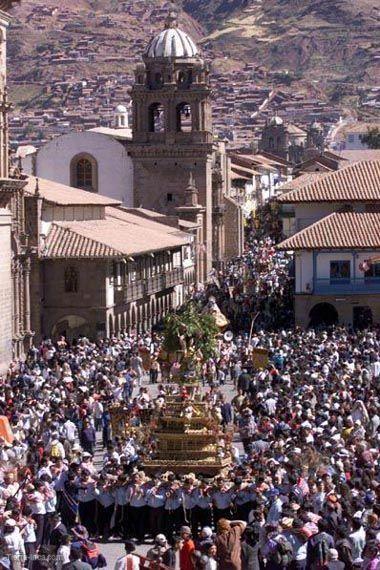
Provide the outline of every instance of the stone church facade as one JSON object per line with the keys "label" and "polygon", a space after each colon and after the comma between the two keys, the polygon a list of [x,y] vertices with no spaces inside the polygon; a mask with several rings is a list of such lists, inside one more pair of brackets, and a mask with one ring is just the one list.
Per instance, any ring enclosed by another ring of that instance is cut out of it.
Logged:
{"label": "stone church facade", "polygon": [[259,143],[259,150],[281,158],[286,160],[291,164],[296,165],[306,160],[323,152],[325,140],[322,126],[315,121],[308,127],[307,131],[291,123],[285,123],[281,117],[275,115],[266,122],[261,134],[261,139]]}
{"label": "stone church facade", "polygon": [[[197,205],[201,208],[194,215],[202,218],[202,242],[197,244],[197,264],[199,280],[204,281],[212,267],[221,267],[226,258],[226,210],[225,199],[229,192],[229,166],[224,143],[217,141],[214,136],[212,124],[211,95],[209,69],[191,38],[177,27],[176,12],[171,12],[167,19],[165,29],[150,41],[142,62],[135,70],[135,82],[131,92],[133,111],[133,126],[132,143],[129,150],[134,166],[134,205],[170,215],[176,214],[186,203],[186,182],[190,175],[197,190]],[[229,253],[241,254],[243,228],[242,219],[235,211],[235,219],[241,220],[237,229],[240,238],[234,241],[237,247],[229,244]],[[229,209],[239,210],[240,206],[230,200]]]}
{"label": "stone church facade", "polygon": [[9,9],[14,2],[10,0],[0,0],[0,249],[1,253],[0,272],[0,371],[4,371],[13,356],[22,357],[30,345],[33,335],[30,318],[30,300],[29,289],[32,251],[28,242],[25,213],[24,192],[25,180],[9,177],[8,134],[8,115],[10,108],[7,93],[6,66],[6,45],[7,31],[10,21],[10,17],[5,11]]}

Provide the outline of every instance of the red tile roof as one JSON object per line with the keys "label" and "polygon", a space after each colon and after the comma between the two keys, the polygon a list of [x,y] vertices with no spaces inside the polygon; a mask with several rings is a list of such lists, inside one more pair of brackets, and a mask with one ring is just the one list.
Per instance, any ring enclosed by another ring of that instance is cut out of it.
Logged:
{"label": "red tile roof", "polygon": [[[39,193],[43,199],[47,202],[53,203],[62,206],[96,206],[119,205],[120,201],[92,192],[76,188],[42,178],[38,178],[38,187]],[[36,195],[37,178],[33,176],[29,176],[25,188],[25,192],[30,195]]]}
{"label": "red tile roof", "polygon": [[105,219],[52,223],[41,256],[45,258],[81,258],[86,259],[116,257],[125,257],[131,255],[140,255],[165,249],[176,248],[191,242],[192,237],[188,234],[177,229],[113,208],[107,208],[107,214]]}
{"label": "red tile roof", "polygon": [[343,150],[339,153],[343,159],[347,160],[352,163],[352,162],[356,162],[366,160],[380,160],[380,149],[360,149],[358,150]]}
{"label": "red tile roof", "polygon": [[326,173],[314,181],[306,184],[287,193],[278,198],[279,203],[320,202],[325,202],[380,201],[380,160],[373,161],[363,161],[352,164],[333,172]]}
{"label": "red tile roof", "polygon": [[296,177],[277,188],[277,192],[281,193],[288,192],[295,189],[302,187],[311,183],[319,179],[325,173],[317,172],[308,172]]}
{"label": "red tile roof", "polygon": [[279,244],[277,248],[281,250],[302,250],[325,249],[367,249],[380,248],[380,213],[352,212],[335,212],[297,233]]}

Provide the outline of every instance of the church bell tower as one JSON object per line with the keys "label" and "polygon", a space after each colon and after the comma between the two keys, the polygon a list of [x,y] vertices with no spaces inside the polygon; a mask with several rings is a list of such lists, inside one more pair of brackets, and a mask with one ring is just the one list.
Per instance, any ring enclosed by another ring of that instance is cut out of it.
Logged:
{"label": "church bell tower", "polygon": [[204,257],[204,277],[211,268],[212,256],[212,166],[213,140],[209,77],[209,70],[190,36],[178,28],[176,11],[170,10],[164,29],[151,40],[143,57],[143,62],[135,69],[135,83],[131,91],[133,114],[133,137],[130,152],[134,165],[134,202],[136,207],[143,207],[169,215],[176,215],[177,209],[185,204],[186,182],[191,174],[198,191],[199,204],[204,208],[203,231],[204,243],[200,244]]}

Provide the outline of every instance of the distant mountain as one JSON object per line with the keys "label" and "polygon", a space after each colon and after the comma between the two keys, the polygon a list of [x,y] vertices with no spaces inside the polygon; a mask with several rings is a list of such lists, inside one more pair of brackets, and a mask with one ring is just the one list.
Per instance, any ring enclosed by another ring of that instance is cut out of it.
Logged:
{"label": "distant mountain", "polygon": [[302,80],[318,83],[320,88],[336,99],[345,95],[357,95],[359,91],[373,85],[379,85],[380,76],[379,59],[380,4],[376,0],[183,0],[183,7],[209,31],[204,43],[238,62],[244,61],[264,66],[272,71],[286,72],[286,82]]}
{"label": "distant mountain", "polygon": [[[355,108],[372,86],[380,84],[378,60],[379,52],[378,46],[380,7],[378,0],[177,0],[176,4],[182,9],[179,16],[181,27],[192,34],[195,40],[203,46],[207,57],[214,60],[214,71],[222,73],[230,73],[243,67],[247,63],[262,67],[261,80],[271,82],[275,76],[275,86],[286,86],[295,91],[301,88],[310,93],[316,93],[348,108]],[[150,36],[161,28],[169,2],[162,0],[41,0],[22,0],[22,4],[11,9],[15,18],[9,34],[9,71],[12,98],[23,108],[37,108],[51,102],[49,84],[69,80],[74,81],[100,74],[114,73],[128,78],[145,47]]]}
{"label": "distant mountain", "polygon": [[231,15],[240,11],[246,8],[251,4],[251,0],[212,0],[208,1],[202,0],[182,0],[183,9],[190,14],[191,14],[204,25],[209,28],[217,27],[220,23],[220,21],[230,17]]}

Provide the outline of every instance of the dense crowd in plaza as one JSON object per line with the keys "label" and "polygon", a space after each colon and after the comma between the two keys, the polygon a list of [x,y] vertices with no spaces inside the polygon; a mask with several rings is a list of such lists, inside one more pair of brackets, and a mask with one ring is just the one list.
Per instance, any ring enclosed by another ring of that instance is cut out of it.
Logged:
{"label": "dense crowd in plaza", "polygon": [[[87,570],[107,566],[101,544],[110,540],[124,541],[125,548],[114,570],[138,570],[141,559],[136,553],[139,544],[149,543],[146,558],[153,568],[178,568],[186,570],[380,569],[380,485],[379,432],[380,330],[355,331],[339,328],[323,331],[303,331],[278,327],[274,332],[272,322],[262,331],[256,322],[249,335],[251,315],[278,307],[277,323],[288,318],[288,259],[275,254],[273,238],[249,235],[247,253],[214,276],[208,290],[198,290],[193,298],[202,305],[212,293],[230,318],[233,304],[238,306],[232,326],[237,330],[239,319],[246,332],[219,336],[217,355],[205,361],[202,371],[202,395],[225,431],[236,433],[228,448],[234,461],[214,479],[195,472],[182,476],[170,471],[146,474],[142,461],[154,455],[154,445],[139,437],[148,417],[165,409],[167,396],[180,389],[173,384],[170,369],[160,369],[160,338],[157,334],[129,335],[93,342],[84,338],[70,344],[63,337],[56,343],[47,340],[31,350],[25,363],[15,363],[0,383],[0,413],[8,418],[15,439],[10,444],[3,437],[0,444],[0,569],[42,568]],[[112,433],[111,407],[118,402],[128,411],[129,436]],[[252,349],[261,348],[268,350],[268,365],[259,370],[252,367]],[[227,384],[233,391],[232,399],[228,397]]]}
{"label": "dense crowd in plaza", "polygon": [[[266,369],[254,373],[250,366],[250,351],[246,336],[220,342],[220,357],[215,360],[216,376],[205,380],[204,397],[214,406],[224,425],[234,425],[245,450],[232,443],[233,467],[212,481],[192,474],[180,478],[174,473],[158,473],[148,478],[138,461],[146,452],[135,438],[111,437],[109,404],[122,400],[131,408],[130,425],[140,426],[145,410],[165,406],[166,384],[159,385],[153,396],[149,382],[156,382],[156,375],[144,375],[142,360],[135,349],[141,344],[155,354],[160,344],[155,336],[127,337],[94,343],[85,339],[69,347],[63,338],[55,345],[47,341],[31,352],[28,362],[12,369],[0,389],[0,411],[9,418],[16,439],[12,444],[1,443],[1,488],[2,566],[16,568],[85,568],[83,558],[95,568],[106,564],[93,541],[108,540],[113,535],[126,540],[127,556],[133,561],[135,542],[154,539],[147,556],[174,568],[178,557],[181,569],[278,568],[363,568],[372,570],[379,567],[379,417],[380,337],[377,331],[357,333],[339,329],[328,332],[254,332],[250,344],[269,349],[270,363]],[[103,462],[94,466],[96,431],[102,432],[104,451]],[[234,382],[238,391],[229,404],[219,385]]]}

